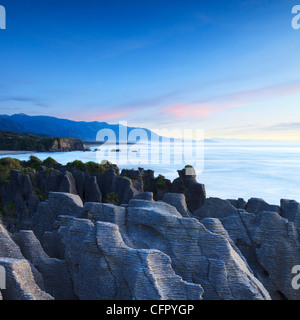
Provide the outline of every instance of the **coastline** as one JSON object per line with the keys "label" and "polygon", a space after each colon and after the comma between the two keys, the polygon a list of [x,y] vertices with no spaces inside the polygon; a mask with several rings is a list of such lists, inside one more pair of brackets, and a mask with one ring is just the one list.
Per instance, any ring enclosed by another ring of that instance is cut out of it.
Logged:
{"label": "coastline", "polygon": [[[252,197],[258,198],[262,198],[269,203],[280,205],[280,199],[294,199],[299,201],[299,195],[300,165],[299,161],[300,151],[300,147],[282,147],[284,146],[272,147],[250,146],[241,148],[240,146],[227,146],[215,144],[213,145],[206,145],[204,157],[204,166],[203,170],[196,170],[199,181],[207,186],[208,196],[217,197],[224,199],[242,198],[249,199]],[[75,160],[80,160],[84,162],[97,162],[98,153],[93,151],[89,152],[78,151],[68,152],[47,152],[13,151],[0,150],[0,158],[9,157],[18,159],[21,161],[28,161],[30,155],[34,155],[43,161],[48,157],[52,157],[58,162],[64,165]],[[177,176],[177,170],[181,170],[183,165],[188,163],[168,165],[162,162],[158,164],[143,162],[143,158],[139,163],[119,164],[120,169],[132,169],[136,170],[140,167],[153,170],[157,176],[160,174],[173,181]],[[102,157],[111,162],[116,163],[113,157],[117,157],[117,153],[113,152],[108,152],[108,154]],[[157,147],[154,156],[159,155],[160,151]],[[140,151],[146,152],[148,149],[143,146]],[[120,147],[123,155],[127,148]],[[108,150],[113,149],[108,146]]]}
{"label": "coastline", "polygon": [[36,151],[20,151],[4,150],[0,150],[0,156],[5,155],[13,155],[28,154],[36,153]]}

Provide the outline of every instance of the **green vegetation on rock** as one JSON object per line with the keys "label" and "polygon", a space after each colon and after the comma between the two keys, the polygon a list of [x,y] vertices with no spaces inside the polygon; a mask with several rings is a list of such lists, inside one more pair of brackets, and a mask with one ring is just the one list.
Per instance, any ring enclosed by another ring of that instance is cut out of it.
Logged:
{"label": "green vegetation on rock", "polygon": [[20,133],[5,131],[0,131],[0,150],[13,150],[36,151],[40,151],[38,152],[48,151],[51,149],[56,138],[50,137],[40,137],[32,134]]}
{"label": "green vegetation on rock", "polygon": [[118,195],[114,192],[112,192],[107,195],[107,199],[108,203],[115,204],[113,205],[118,205],[119,203]]}
{"label": "green vegetation on rock", "polygon": [[86,163],[84,163],[80,160],[75,160],[72,162],[67,163],[67,169],[76,169],[82,171],[86,171],[92,173],[104,173],[106,172],[108,168],[112,168],[117,169],[117,166],[107,161],[102,164],[103,163],[100,164],[96,162],[90,161]]}
{"label": "green vegetation on rock", "polygon": [[19,160],[7,157],[5,158],[0,159],[0,185],[2,185],[10,182],[10,172],[13,170],[22,170],[22,168],[21,164]]}
{"label": "green vegetation on rock", "polygon": [[157,188],[158,189],[164,190],[167,189],[167,185],[165,181],[165,177],[164,176],[160,174],[156,179],[155,184],[155,185]]}
{"label": "green vegetation on rock", "polygon": [[53,167],[54,165],[58,165],[58,162],[54,159],[50,157],[46,158],[42,163],[43,166],[49,167]]}
{"label": "green vegetation on rock", "polygon": [[44,163],[41,160],[35,156],[31,155],[29,159],[26,163],[30,168],[36,169]]}

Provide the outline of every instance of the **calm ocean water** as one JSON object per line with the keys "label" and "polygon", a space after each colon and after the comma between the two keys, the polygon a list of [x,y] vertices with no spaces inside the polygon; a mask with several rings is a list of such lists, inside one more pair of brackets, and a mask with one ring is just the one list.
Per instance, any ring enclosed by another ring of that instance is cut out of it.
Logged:
{"label": "calm ocean water", "polygon": [[[177,170],[182,169],[187,163],[196,166],[198,182],[205,184],[208,197],[219,197],[225,199],[236,199],[241,197],[246,200],[252,197],[262,198],[273,204],[279,204],[281,199],[294,199],[300,202],[300,145],[242,145],[211,143],[205,143],[204,147],[196,149],[190,144],[184,151],[182,145],[176,145],[169,150],[167,146],[152,146],[150,151],[148,145],[118,146],[91,146],[92,152],[32,153],[42,160],[50,156],[63,165],[73,160],[92,161],[100,161],[104,159],[117,163],[115,156],[121,158],[128,154],[130,157],[127,164],[118,164],[120,168],[135,169],[141,167],[154,170],[156,175],[162,174],[167,178],[172,180],[178,177]],[[21,160],[27,160],[31,154],[9,155]],[[181,155],[189,153],[190,157],[183,163]],[[94,152],[95,148],[100,148],[100,152]],[[120,152],[111,151],[120,148]],[[151,156],[149,162],[149,153]]]}

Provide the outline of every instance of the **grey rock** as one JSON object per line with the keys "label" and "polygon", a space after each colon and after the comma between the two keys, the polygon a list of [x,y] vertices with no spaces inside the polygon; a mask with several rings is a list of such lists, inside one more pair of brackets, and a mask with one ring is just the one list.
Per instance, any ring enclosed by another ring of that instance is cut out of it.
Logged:
{"label": "grey rock", "polygon": [[266,202],[262,199],[256,198],[253,198],[249,199],[246,207],[246,211],[253,213],[258,213],[262,211],[269,211],[276,212],[280,214],[280,207],[276,205],[271,205]]}
{"label": "grey rock", "polygon": [[132,182],[134,187],[138,192],[142,192],[143,190],[143,179],[141,174],[139,170],[131,170],[123,169],[120,176],[129,178]]}
{"label": "grey rock", "polygon": [[13,217],[8,217],[6,223],[8,229],[13,232],[17,231],[21,229],[27,229],[31,228],[31,220],[34,213],[35,212],[40,201],[35,191],[30,178],[28,174],[23,174],[19,171],[13,169],[10,174],[10,178],[11,182],[7,184],[0,189],[0,194],[2,201],[2,205],[4,208],[6,204],[11,203],[15,204],[15,213],[16,219]]}
{"label": "grey rock", "polygon": [[65,255],[64,246],[62,245],[61,236],[57,233],[57,229],[53,231],[46,231],[43,233],[41,241],[40,241],[43,248],[43,249],[48,256],[52,258],[56,258],[62,260],[64,260]]}
{"label": "grey rock", "polygon": [[281,216],[289,221],[294,223],[296,228],[298,230],[299,236],[300,234],[300,203],[294,200],[290,200],[282,199],[281,202]]}
{"label": "grey rock", "polygon": [[145,299],[149,300],[154,299],[200,299],[202,292],[201,286],[184,282],[181,278],[176,275],[172,269],[170,260],[167,256],[160,252],[155,250],[139,250],[131,248],[125,245],[117,225],[105,222],[98,222],[94,225],[91,221],[84,219],[79,219],[61,216],[60,221],[61,226],[59,231],[63,236],[63,240],[66,247],[66,257],[69,264],[74,284],[75,291],[79,298],[83,300],[106,299],[112,300],[129,299]]}
{"label": "grey rock", "polygon": [[84,184],[84,194],[82,198],[84,202],[101,202],[102,200],[102,195],[97,183],[97,180],[95,176],[86,176]]}
{"label": "grey rock", "polygon": [[85,191],[85,172],[75,169],[71,169],[70,171],[72,174],[74,178],[75,182],[76,189],[78,194],[82,200],[83,201],[84,201]]}
{"label": "grey rock", "polygon": [[247,202],[242,198],[238,198],[237,200],[233,199],[228,199],[227,202],[228,200],[231,204],[232,205],[236,208],[238,209],[242,209],[245,210],[247,205]]}
{"label": "grey rock", "polygon": [[76,298],[73,291],[73,285],[65,261],[49,257],[44,251],[39,241],[31,230],[27,230],[25,231],[21,231],[13,236],[14,241],[18,244],[21,250],[24,257],[31,262],[34,267],[39,270],[42,276],[44,281],[45,291],[55,298],[57,300],[73,300]]}
{"label": "grey rock", "polygon": [[208,230],[214,233],[219,234],[226,238],[227,240],[230,244],[233,249],[238,253],[240,257],[244,262],[248,269],[252,272],[252,271],[247,261],[244,257],[242,253],[231,238],[230,237],[227,231],[223,226],[220,220],[215,218],[204,218],[206,219],[202,219],[201,222]]}
{"label": "grey rock", "polygon": [[105,174],[99,174],[95,175],[97,179],[97,182],[103,197],[103,202],[110,193],[116,193],[118,197],[119,204],[127,204],[135,195],[139,193],[135,188],[131,180],[125,178],[118,175],[113,168],[109,168]]}
{"label": "grey rock", "polygon": [[[25,259],[18,245],[14,242],[12,238],[0,221],[0,257],[6,258],[10,258],[22,260]],[[39,287],[43,290],[44,290],[44,284],[43,279],[39,271],[31,264],[30,265],[35,281]]]}
{"label": "grey rock", "polygon": [[157,202],[152,201],[133,199],[131,199],[128,204],[128,208],[132,207],[137,208],[142,208],[151,212],[152,211],[156,211],[165,214],[169,214],[181,217],[181,215],[174,206],[172,206],[167,203],[160,201],[155,201]]}
{"label": "grey rock", "polygon": [[279,294],[281,298],[286,298],[290,300],[300,300],[300,294],[299,290],[294,290],[291,285],[292,277],[291,270],[295,265],[299,265],[300,259],[300,243],[298,234],[294,224],[281,217],[277,212],[260,212],[255,221],[255,225],[252,229],[252,240],[256,247],[255,250],[259,264],[267,271],[269,281],[276,290],[274,293],[270,292],[271,295]]}
{"label": "grey rock", "polygon": [[150,192],[154,193],[156,190],[155,186],[155,182],[154,171],[152,170],[145,170],[141,168],[139,170],[142,176],[143,182],[143,190],[146,192]]}
{"label": "grey rock", "polygon": [[93,174],[88,172],[84,172],[76,169],[73,169],[70,171],[74,177],[77,194],[79,195],[83,202],[101,202],[102,200],[102,194],[99,187],[98,183],[97,176]]}
{"label": "grey rock", "polygon": [[170,193],[166,193],[163,198],[163,201],[175,207],[180,214],[184,217],[190,217],[191,215],[191,214],[188,210],[185,197],[183,194]]}
{"label": "grey rock", "polygon": [[153,192],[141,192],[137,194],[131,199],[145,200],[150,201],[154,201],[153,196]]}
{"label": "grey rock", "polygon": [[56,230],[55,229],[54,223],[59,215],[63,214],[64,215],[78,216],[82,215],[83,211],[83,205],[82,201],[78,195],[68,193],[64,193],[50,192],[48,199],[44,202],[39,204],[37,212],[34,216],[33,223],[33,230],[38,239],[41,241],[43,236],[44,232]]}
{"label": "grey rock", "polygon": [[83,218],[88,218],[92,220],[93,221],[97,221],[110,222],[118,225],[119,226],[125,225],[126,221],[126,210],[124,207],[118,206],[112,204],[98,203],[85,203],[84,208],[84,210],[86,217],[83,216]]}
{"label": "grey rock", "polygon": [[23,259],[19,259],[7,258],[0,257],[0,266],[4,266],[6,273],[6,289],[1,291],[4,300],[53,300],[53,297],[40,289],[35,282],[30,266],[27,260]]}
{"label": "grey rock", "polygon": [[233,206],[231,204],[229,201],[220,199],[218,198],[210,198],[206,199],[203,206],[192,214],[200,220],[204,218],[222,218],[227,216],[236,215],[238,214],[238,210]]}
{"label": "grey rock", "polygon": [[[296,300],[300,299],[299,292],[291,287],[292,276],[291,271],[293,266],[299,264],[300,258],[300,250],[299,235],[293,222],[289,222],[283,218],[276,212],[268,212],[264,211],[257,213],[251,213],[241,210],[237,210],[237,212],[221,217],[217,214],[222,224],[228,233],[230,238],[238,248],[250,267],[257,279],[262,283],[273,299],[287,299]],[[213,218],[214,211],[211,215]]]}
{"label": "grey rock", "polygon": [[50,175],[48,183],[48,191],[51,192],[61,192],[66,193],[77,194],[77,191],[74,177],[73,176],[70,172],[66,171],[67,172],[63,173],[57,170],[53,170]]}
{"label": "grey rock", "polygon": [[171,186],[171,193],[183,193],[185,196],[188,209],[192,213],[198,209],[203,205],[206,198],[206,192],[204,184],[201,184],[196,181],[196,174],[194,168],[187,168],[188,172],[193,174],[187,174],[186,169],[178,170],[179,178],[174,180]]}
{"label": "grey rock", "polygon": [[8,232],[4,227],[0,221],[0,257],[12,258],[19,259],[24,259],[24,258],[20,250],[20,249],[11,238]]}
{"label": "grey rock", "polygon": [[203,299],[270,299],[270,296],[263,286],[254,276],[238,253],[233,248],[228,240],[222,234],[210,232],[197,219],[179,217],[172,214],[167,214],[163,211],[151,210],[146,206],[133,206],[135,200],[131,200],[129,204],[127,218],[127,228],[128,236],[136,248],[150,248],[162,251],[170,257],[174,271],[186,281],[188,282],[201,284],[204,289]]}

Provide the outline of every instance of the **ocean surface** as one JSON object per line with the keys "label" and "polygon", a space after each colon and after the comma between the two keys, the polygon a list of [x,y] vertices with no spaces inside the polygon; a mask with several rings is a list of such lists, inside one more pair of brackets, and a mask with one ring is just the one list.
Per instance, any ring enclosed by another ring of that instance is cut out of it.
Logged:
{"label": "ocean surface", "polygon": [[224,199],[232,199],[243,198],[247,200],[252,197],[262,198],[272,204],[279,204],[281,199],[293,199],[300,202],[300,145],[252,145],[213,143],[207,143],[196,145],[189,144],[184,146],[176,143],[172,146],[168,145],[150,145],[146,144],[134,145],[104,145],[100,146],[94,145],[90,146],[93,151],[85,152],[31,153],[1,155],[0,158],[9,156],[21,160],[27,160],[31,154],[36,156],[43,160],[50,156],[63,165],[74,160],[91,161],[100,162],[105,159],[118,164],[120,169],[135,169],[139,167],[154,170],[156,177],[159,173],[172,180],[178,177],[177,170],[181,169],[187,164],[193,165],[196,169],[198,182],[205,184],[208,197],[218,197]]}

